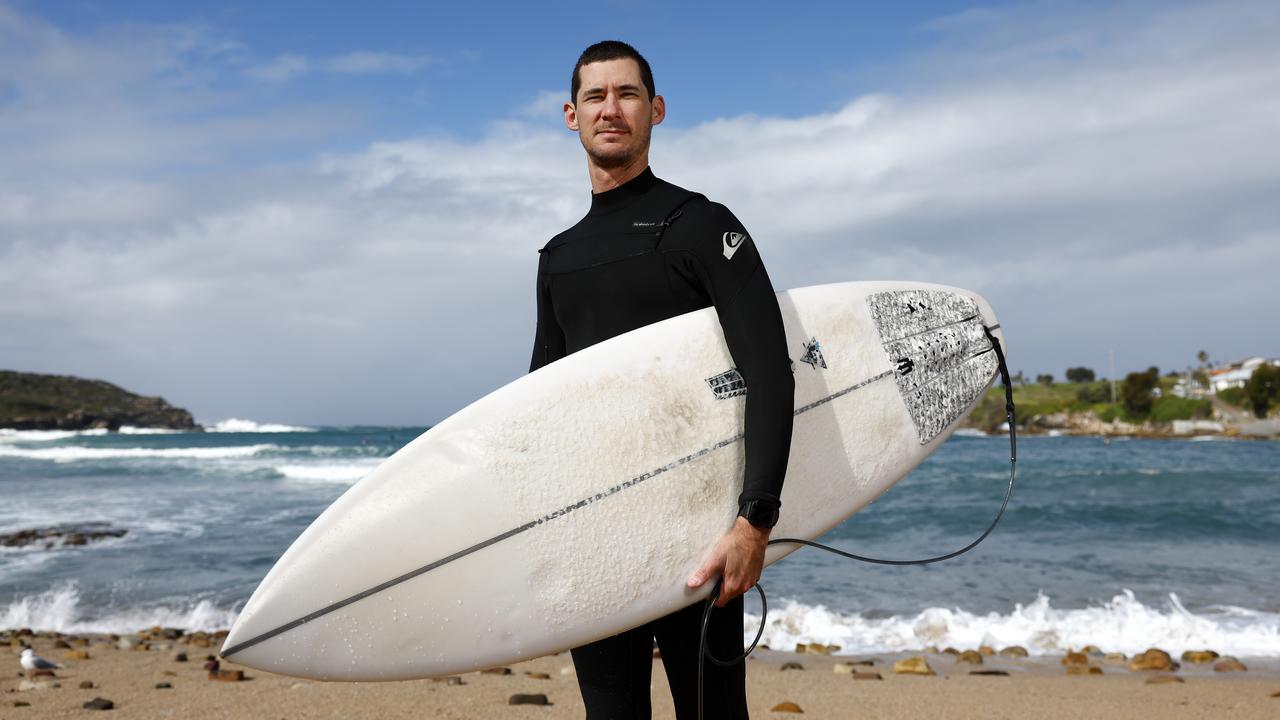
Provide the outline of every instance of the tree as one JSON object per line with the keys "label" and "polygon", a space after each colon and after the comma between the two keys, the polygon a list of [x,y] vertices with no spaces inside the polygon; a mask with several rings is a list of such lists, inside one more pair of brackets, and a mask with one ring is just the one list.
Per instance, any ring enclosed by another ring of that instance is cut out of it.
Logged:
{"label": "tree", "polygon": [[1085,367],[1076,367],[1066,369],[1066,377],[1069,382],[1076,383],[1086,383],[1093,382],[1096,376],[1093,370]]}
{"label": "tree", "polygon": [[1245,393],[1248,401],[1256,417],[1265,418],[1270,407],[1280,396],[1280,368],[1264,361],[1253,373],[1245,385]]}
{"label": "tree", "polygon": [[1147,371],[1139,373],[1129,373],[1125,378],[1120,387],[1120,399],[1126,410],[1132,417],[1144,418],[1149,414],[1154,402],[1154,391],[1158,385],[1159,377],[1158,367],[1150,367]]}
{"label": "tree", "polygon": [[1053,376],[1050,374],[1041,374],[1036,376],[1036,382],[1042,385],[1049,386],[1053,384]]}
{"label": "tree", "polygon": [[1207,366],[1209,361],[1209,356],[1206,350],[1200,350],[1197,354],[1197,358],[1199,362],[1201,367]]}

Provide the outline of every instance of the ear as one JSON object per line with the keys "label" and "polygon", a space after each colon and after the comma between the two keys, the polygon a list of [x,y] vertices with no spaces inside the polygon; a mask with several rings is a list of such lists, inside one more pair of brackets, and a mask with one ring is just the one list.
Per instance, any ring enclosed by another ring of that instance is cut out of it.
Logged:
{"label": "ear", "polygon": [[566,127],[572,131],[579,132],[579,126],[576,114],[576,109],[573,103],[566,102],[563,106],[564,120]]}
{"label": "ear", "polygon": [[652,125],[657,125],[661,123],[666,116],[665,101],[662,95],[656,95],[652,101],[651,122]]}

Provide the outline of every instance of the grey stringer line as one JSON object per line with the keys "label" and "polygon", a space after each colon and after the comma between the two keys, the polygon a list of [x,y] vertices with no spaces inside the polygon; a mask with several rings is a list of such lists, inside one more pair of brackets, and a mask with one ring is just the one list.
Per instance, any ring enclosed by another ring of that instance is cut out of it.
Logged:
{"label": "grey stringer line", "polygon": [[[728,438],[569,505],[428,564],[324,607],[224,650],[220,655],[227,657],[389,588],[419,576],[437,568],[591,504],[743,439],[744,432]],[[868,385],[893,375],[894,370],[888,370],[795,410],[793,415],[797,416]]]}

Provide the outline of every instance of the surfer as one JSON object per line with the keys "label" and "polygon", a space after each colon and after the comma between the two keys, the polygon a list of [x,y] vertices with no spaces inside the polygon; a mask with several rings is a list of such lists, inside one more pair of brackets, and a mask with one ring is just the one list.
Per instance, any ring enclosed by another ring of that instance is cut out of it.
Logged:
{"label": "surfer", "polygon": [[[770,530],[777,521],[791,438],[794,385],[778,303],[753,239],[727,207],[655,177],[648,162],[652,128],[665,118],[665,98],[656,94],[650,65],[634,48],[620,41],[604,41],[586,48],[574,66],[570,99],[563,107],[566,127],[578,134],[586,154],[592,196],[590,212],[574,226],[554,237],[540,252],[537,279],[537,327],[530,371],[591,345],[648,324],[707,307],[715,307],[738,377],[726,378],[724,398],[745,394],[745,463],[738,518],[687,582],[690,589],[723,579],[708,633],[708,646],[716,657],[733,658],[743,650],[743,594],[759,580]],[[679,719],[696,718],[701,602],[655,621],[571,651],[588,719],[649,718],[653,641],[657,640]],[[707,665],[704,689],[710,718],[747,718],[744,663],[728,667]]]}

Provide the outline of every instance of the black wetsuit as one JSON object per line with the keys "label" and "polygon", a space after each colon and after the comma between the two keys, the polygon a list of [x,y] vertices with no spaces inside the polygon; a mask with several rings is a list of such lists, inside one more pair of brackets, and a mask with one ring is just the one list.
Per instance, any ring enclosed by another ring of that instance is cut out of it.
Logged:
{"label": "black wetsuit", "polygon": [[[530,371],[594,344],[645,325],[714,305],[733,361],[746,384],[745,439],[746,464],[740,503],[752,500],[777,507],[790,448],[794,386],[781,317],[774,292],[754,244],[739,221],[724,206],[659,179],[649,170],[613,190],[593,195],[590,212],[574,226],[552,239],[540,252],[537,286],[538,321]],[[589,718],[648,718],[652,642],[659,640],[679,719],[696,713],[696,673],[701,603],[639,628],[574,650],[573,655]],[[746,718],[744,664],[727,669],[706,663],[706,718]],[[709,639],[714,654],[725,659],[742,653],[742,601],[740,597],[714,614]]]}

